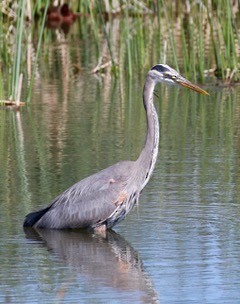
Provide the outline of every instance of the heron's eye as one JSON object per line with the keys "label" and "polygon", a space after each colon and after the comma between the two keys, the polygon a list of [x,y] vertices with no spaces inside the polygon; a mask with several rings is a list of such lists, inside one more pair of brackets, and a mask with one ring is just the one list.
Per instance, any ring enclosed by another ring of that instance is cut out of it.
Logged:
{"label": "heron's eye", "polygon": [[165,73],[164,76],[166,78],[168,78],[174,80],[176,79],[176,76],[169,73]]}
{"label": "heron's eye", "polygon": [[171,74],[167,73],[164,73],[164,77],[167,78],[171,78]]}

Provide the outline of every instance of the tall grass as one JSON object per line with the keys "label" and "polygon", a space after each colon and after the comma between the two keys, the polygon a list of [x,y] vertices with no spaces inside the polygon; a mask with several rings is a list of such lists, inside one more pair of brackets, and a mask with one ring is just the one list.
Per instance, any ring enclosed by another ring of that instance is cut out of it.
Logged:
{"label": "tall grass", "polygon": [[31,102],[30,101],[32,95],[32,91],[34,83],[36,71],[38,60],[40,52],[42,41],[44,26],[47,13],[47,11],[49,4],[49,0],[47,0],[46,3],[44,10],[42,23],[40,27],[40,31],[39,36],[36,53],[33,69],[32,75],[30,81],[30,83],[27,95],[27,102]]}
{"label": "tall grass", "polygon": [[[67,40],[73,48],[77,38],[83,45],[83,50],[86,54],[87,63],[96,66],[105,57],[111,62],[112,70],[117,75],[116,71],[124,74],[127,70],[130,77],[137,70],[147,69],[157,62],[165,62],[182,71],[187,77],[189,73],[197,80],[204,82],[206,74],[210,75],[215,82],[236,82],[240,80],[239,69],[240,40],[239,29],[240,23],[238,18],[240,11],[238,2],[230,0],[201,2],[191,1],[184,2],[160,0],[156,1],[109,1],[107,6],[105,1],[101,2],[97,1],[84,0],[69,2],[73,11],[79,12],[83,15],[76,22],[78,31],[70,32],[69,36],[76,36]],[[34,81],[42,44],[46,43],[51,44],[52,35],[44,33],[44,24],[49,0],[30,1],[32,20],[30,24],[26,19],[26,0],[20,0],[15,12],[16,18],[9,17],[3,8],[0,12],[0,44],[1,48],[0,92],[0,99],[9,98],[16,99],[20,73],[24,78],[24,87],[28,102],[31,98]],[[38,39],[31,75],[25,69],[26,64],[25,51],[28,37],[36,26],[38,26]],[[95,60],[90,61],[89,50],[93,41],[95,45]],[[35,13],[40,16],[40,22],[36,24],[33,17]],[[13,46],[12,44],[13,36],[15,38]],[[41,8],[45,7],[44,14]],[[106,44],[108,52],[106,54]]]}
{"label": "tall grass", "polygon": [[[186,75],[191,74],[195,79],[203,82],[207,74],[212,76],[213,81],[224,82],[239,81],[240,77],[239,72],[239,67],[240,41],[238,16],[240,12],[236,2],[229,0],[220,1],[217,5],[215,1],[201,2],[171,2],[162,0],[155,3],[148,1],[140,1],[149,11],[143,9],[139,13],[139,7],[135,11],[131,1],[124,2],[119,1],[119,11],[118,18],[123,19],[123,28],[119,28],[120,41],[126,44],[124,48],[126,57],[120,70],[126,70],[126,64],[130,76],[136,63],[138,68],[142,68],[149,67],[157,61],[165,61],[177,69],[183,70]],[[118,58],[122,57],[121,53]]]}
{"label": "tall grass", "polygon": [[[14,103],[18,100],[20,100],[22,84],[22,77],[25,77],[24,83],[26,84],[29,76],[26,70],[26,60],[27,38],[31,33],[31,25],[27,20],[26,9],[28,0],[20,0],[19,3],[14,6],[13,16],[6,14],[6,8],[9,3],[10,6],[10,0],[2,4],[0,16],[0,36],[1,56],[0,60],[1,64],[0,79],[0,99],[3,100],[5,99],[8,104]],[[30,80],[30,85],[27,91],[27,101],[30,100],[36,67],[40,49],[46,15],[48,4],[49,6],[49,0],[43,2],[46,3],[43,19],[38,38],[38,42],[33,71]],[[36,5],[41,5],[41,0],[38,0]],[[34,7],[32,15],[37,7],[33,5],[30,7]],[[5,10],[5,15],[1,12]],[[27,17],[30,19],[31,15]]]}
{"label": "tall grass", "polygon": [[12,84],[12,99],[15,101],[18,93],[17,91],[19,86],[20,70],[21,61],[22,49],[22,40],[24,28],[24,24],[25,12],[26,2],[25,0],[21,0],[19,4],[19,7],[17,16],[17,20],[15,49],[13,63]]}

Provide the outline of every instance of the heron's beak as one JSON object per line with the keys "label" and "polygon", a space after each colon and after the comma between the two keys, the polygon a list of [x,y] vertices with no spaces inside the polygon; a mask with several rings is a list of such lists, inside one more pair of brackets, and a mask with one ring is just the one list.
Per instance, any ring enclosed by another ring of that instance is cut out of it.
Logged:
{"label": "heron's beak", "polygon": [[192,83],[183,77],[180,78],[180,77],[175,80],[179,85],[180,85],[188,88],[192,90],[205,95],[209,95],[209,93],[204,90],[196,85]]}

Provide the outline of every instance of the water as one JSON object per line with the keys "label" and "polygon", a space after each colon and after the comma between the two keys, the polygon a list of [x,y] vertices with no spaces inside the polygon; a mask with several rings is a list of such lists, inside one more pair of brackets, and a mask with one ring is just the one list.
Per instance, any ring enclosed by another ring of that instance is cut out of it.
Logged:
{"label": "water", "polygon": [[[144,75],[140,75],[132,80],[95,77],[85,69],[79,74],[66,76],[66,71],[55,73],[50,65],[48,74],[37,82],[31,106],[23,108],[18,114],[10,109],[1,109],[0,154],[0,236],[1,242],[0,303],[9,303],[137,303],[240,303],[240,280],[239,276],[240,260],[240,219],[240,162],[239,139],[240,91],[239,87],[221,89],[209,88],[210,97],[201,96],[183,89],[159,87],[156,101],[161,127],[160,152],[153,176],[141,196],[139,205],[114,230],[101,237],[82,231],[43,231],[23,230],[22,225],[25,214],[48,204],[55,196],[80,179],[122,159],[136,159],[143,145],[145,134],[145,115],[141,100]],[[43,64],[42,71],[48,68]]]}

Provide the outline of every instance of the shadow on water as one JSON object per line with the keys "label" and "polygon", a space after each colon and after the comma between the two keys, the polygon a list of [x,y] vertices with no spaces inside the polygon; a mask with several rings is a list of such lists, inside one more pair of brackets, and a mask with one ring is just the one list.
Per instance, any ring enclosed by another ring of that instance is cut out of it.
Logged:
{"label": "shadow on water", "polygon": [[86,231],[79,230],[75,231],[63,231],[40,229],[24,228],[25,234],[30,243],[34,242],[45,247],[61,262],[66,266],[81,274],[88,281],[96,286],[100,284],[112,289],[118,293],[129,292],[129,298],[133,297],[134,302],[137,298],[143,303],[158,303],[158,296],[148,275],[144,272],[142,261],[137,251],[120,235],[113,231],[108,231],[103,235],[99,235]]}

